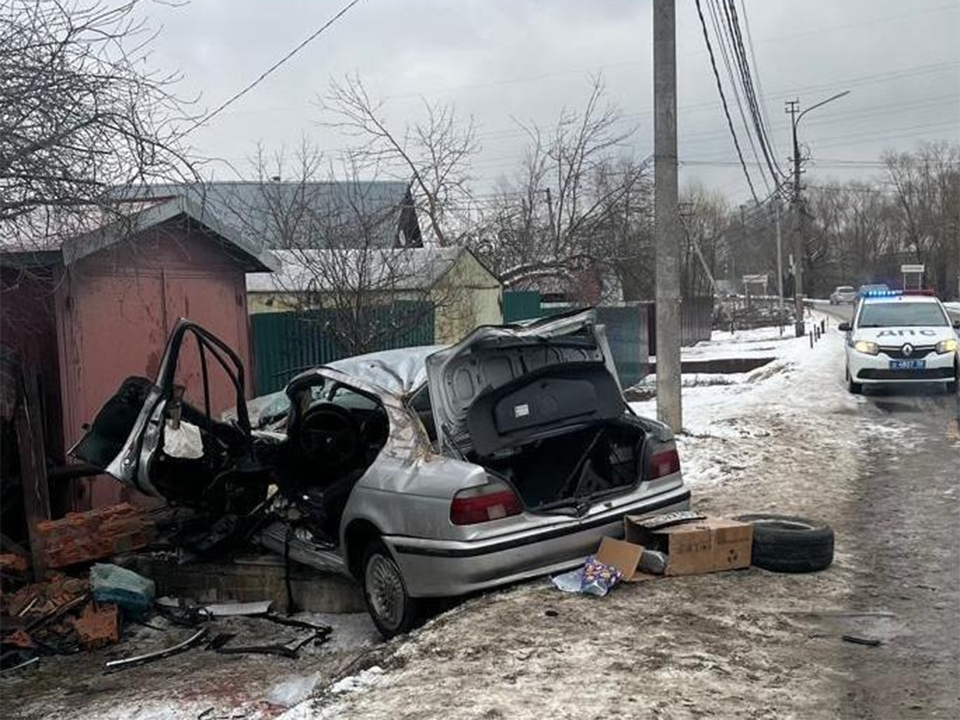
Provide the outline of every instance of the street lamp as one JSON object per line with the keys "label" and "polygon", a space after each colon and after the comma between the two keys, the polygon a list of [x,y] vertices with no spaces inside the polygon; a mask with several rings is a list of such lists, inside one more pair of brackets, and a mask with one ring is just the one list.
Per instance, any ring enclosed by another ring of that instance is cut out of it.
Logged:
{"label": "street lamp", "polygon": [[802,221],[799,209],[801,189],[800,179],[801,169],[801,162],[797,131],[799,123],[806,114],[831,102],[849,94],[850,90],[845,90],[815,104],[799,113],[799,100],[787,101],[785,112],[791,116],[793,149],[793,196],[792,201],[795,207],[795,240],[794,249],[796,258],[794,276],[794,292],[796,307],[796,317],[795,332],[797,337],[804,335],[803,307],[803,244]]}

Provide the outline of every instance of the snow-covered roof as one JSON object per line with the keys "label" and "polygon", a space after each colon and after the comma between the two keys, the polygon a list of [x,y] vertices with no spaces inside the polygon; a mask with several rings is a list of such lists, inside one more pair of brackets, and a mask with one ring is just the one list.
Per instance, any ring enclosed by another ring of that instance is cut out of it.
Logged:
{"label": "snow-covered roof", "polygon": [[340,288],[367,288],[371,290],[418,290],[430,288],[456,263],[462,254],[471,252],[463,247],[444,248],[429,247],[423,248],[382,249],[280,250],[273,252],[280,262],[280,267],[273,273],[255,273],[246,275],[247,291],[254,293],[325,291]]}
{"label": "snow-covered roof", "polygon": [[[292,231],[290,226],[307,218],[327,229],[348,228],[362,222],[364,245],[388,248],[398,246],[402,210],[414,207],[408,183],[399,181],[298,182],[292,181],[208,181],[195,183],[145,185],[116,191],[123,198],[160,198],[185,197],[224,223],[240,229],[255,242],[270,247],[280,248],[289,241],[284,235]],[[357,232],[336,233],[336,239],[325,238],[316,244],[334,247],[350,246]],[[407,244],[420,245],[420,236],[406,239]],[[418,227],[410,231],[418,234]]]}
{"label": "snow-covered roof", "polygon": [[51,265],[59,254],[64,265],[68,266],[87,256],[128,240],[131,236],[180,217],[189,218],[210,231],[211,240],[216,242],[248,270],[258,272],[274,270],[279,267],[279,260],[270,252],[262,249],[248,240],[246,236],[217,218],[185,197],[175,197],[162,200],[158,199],[147,202],[135,202],[121,208],[123,212],[111,222],[98,226],[92,219],[89,223],[92,229],[52,244],[50,248],[42,252],[11,248],[0,252],[3,264],[20,265],[26,260],[34,263],[41,259]]}

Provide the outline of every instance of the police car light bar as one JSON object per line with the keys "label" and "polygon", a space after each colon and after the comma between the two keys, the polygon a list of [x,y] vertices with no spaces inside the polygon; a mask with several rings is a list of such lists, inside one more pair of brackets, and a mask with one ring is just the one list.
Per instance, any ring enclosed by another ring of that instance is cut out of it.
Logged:
{"label": "police car light bar", "polygon": [[873,290],[871,291],[867,291],[864,293],[864,297],[889,297],[898,296],[904,294],[902,291],[890,290]]}

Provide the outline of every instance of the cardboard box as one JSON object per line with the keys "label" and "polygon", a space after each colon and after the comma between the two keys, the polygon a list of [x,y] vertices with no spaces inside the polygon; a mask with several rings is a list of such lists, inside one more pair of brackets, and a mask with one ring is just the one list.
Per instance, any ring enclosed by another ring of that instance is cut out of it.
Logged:
{"label": "cardboard box", "polygon": [[643,547],[632,543],[604,536],[595,557],[598,562],[615,567],[623,574],[623,580],[627,582],[635,581],[637,575],[644,574],[637,572],[637,567],[644,549]]}
{"label": "cardboard box", "polygon": [[624,520],[625,538],[628,543],[663,552],[669,555],[665,575],[690,575],[750,567],[753,532],[752,525],[724,518],[701,518],[654,529],[643,527],[644,519],[628,515]]}

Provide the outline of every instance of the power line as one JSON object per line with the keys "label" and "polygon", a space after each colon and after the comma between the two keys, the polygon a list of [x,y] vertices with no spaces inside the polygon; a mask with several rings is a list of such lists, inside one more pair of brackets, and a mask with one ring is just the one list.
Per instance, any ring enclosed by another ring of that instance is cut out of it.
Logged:
{"label": "power line", "polygon": [[709,56],[712,69],[715,78],[723,109],[734,144],[736,150],[740,160],[742,169],[754,200],[759,204],[758,198],[747,168],[730,114],[717,67],[705,20],[702,11],[700,0],[696,0],[697,10]]}
{"label": "power line", "polygon": [[732,36],[737,53],[741,76],[757,135],[770,173],[774,178],[778,177],[779,169],[771,159],[772,152],[763,118],[760,111],[753,83],[753,75],[748,60],[739,25],[739,21],[736,10],[735,0],[726,0],[728,30]]}
{"label": "power line", "polygon": [[[718,19],[719,13],[717,6],[717,0],[707,0],[707,6],[711,17],[723,60],[738,109],[741,120],[754,157],[757,161],[761,176],[765,186],[769,192],[770,186],[762,165],[759,165],[759,157],[741,100],[737,82],[730,59],[730,55],[736,52],[730,35],[725,36],[721,29],[721,25]],[[749,104],[745,88],[744,96]],[[728,54],[728,41],[730,45],[730,50]],[[777,177],[772,176],[775,183]],[[739,58],[737,60],[739,66]]]}
{"label": "power line", "polygon": [[181,138],[199,127],[205,124],[258,85],[271,74],[295,55],[307,45],[319,36],[362,0],[352,0],[318,29],[272,65],[254,80],[207,115],[198,120],[181,135]]}
{"label": "power line", "polygon": [[[750,54],[753,59],[753,63],[754,73],[756,77],[758,102],[759,108],[765,129],[770,126],[765,100],[764,100],[760,73],[759,71],[757,57],[753,43],[750,27],[746,10],[746,0],[741,0],[741,11],[744,21],[744,27],[747,38]],[[773,162],[778,172],[782,173],[776,158],[777,158],[776,144],[773,142],[773,138],[768,136],[768,140],[773,159]]]}

